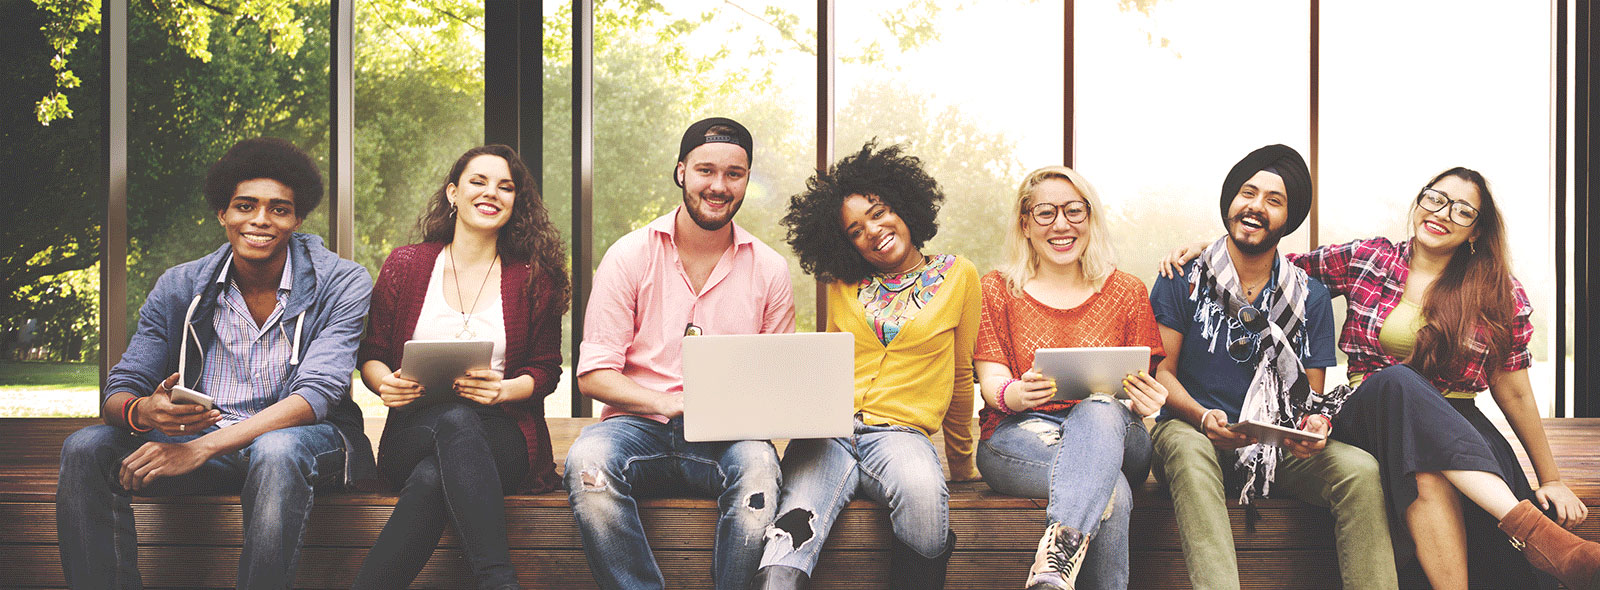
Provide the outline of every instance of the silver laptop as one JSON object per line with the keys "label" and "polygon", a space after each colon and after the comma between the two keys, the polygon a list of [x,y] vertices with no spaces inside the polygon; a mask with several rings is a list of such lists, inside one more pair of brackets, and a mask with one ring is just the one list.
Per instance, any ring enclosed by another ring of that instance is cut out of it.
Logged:
{"label": "silver laptop", "polygon": [[842,437],[853,434],[854,337],[847,333],[796,333],[786,334],[685,336],[682,345],[684,392],[684,429],[687,442]]}
{"label": "silver laptop", "polygon": [[1124,399],[1129,397],[1122,387],[1122,379],[1130,373],[1148,370],[1150,366],[1150,348],[1142,346],[1127,347],[1044,348],[1036,350],[1034,364],[1041,374],[1056,379],[1057,392],[1053,399],[1060,400],[1080,400],[1098,392]]}

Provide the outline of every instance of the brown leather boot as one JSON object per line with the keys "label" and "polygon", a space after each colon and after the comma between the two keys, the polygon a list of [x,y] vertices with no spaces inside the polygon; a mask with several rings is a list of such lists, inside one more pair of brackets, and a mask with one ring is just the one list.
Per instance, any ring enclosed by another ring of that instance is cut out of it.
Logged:
{"label": "brown leather boot", "polygon": [[1548,518],[1529,501],[1524,499],[1499,522],[1499,528],[1511,537],[1512,544],[1522,551],[1531,565],[1556,577],[1568,588],[1596,590],[1600,588],[1600,544],[1585,540],[1564,529]]}

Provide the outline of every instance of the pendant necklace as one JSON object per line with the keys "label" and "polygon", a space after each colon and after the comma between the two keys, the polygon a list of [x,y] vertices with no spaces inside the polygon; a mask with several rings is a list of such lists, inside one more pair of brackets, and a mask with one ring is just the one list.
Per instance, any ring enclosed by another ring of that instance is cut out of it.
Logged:
{"label": "pendant necklace", "polygon": [[[470,340],[476,337],[475,332],[471,329],[469,324],[477,303],[481,297],[482,292],[498,258],[498,253],[496,253],[485,273],[483,280],[471,306],[461,313],[462,317],[462,329],[454,336],[459,340]],[[456,277],[456,289],[458,297],[458,305],[465,302],[460,289],[461,283],[461,276],[457,270],[453,255],[453,245],[448,248],[452,274]]]}

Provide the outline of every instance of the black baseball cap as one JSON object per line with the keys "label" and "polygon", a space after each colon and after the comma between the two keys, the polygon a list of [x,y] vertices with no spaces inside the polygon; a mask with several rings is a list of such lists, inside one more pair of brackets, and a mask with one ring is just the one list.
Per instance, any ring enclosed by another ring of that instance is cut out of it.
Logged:
{"label": "black baseball cap", "polygon": [[[750,132],[741,124],[731,119],[722,117],[711,117],[696,122],[688,127],[681,139],[677,162],[682,163],[690,151],[702,145],[713,143],[732,143],[746,150],[748,162],[753,163],[753,142]],[[732,128],[731,133],[707,135],[707,129],[719,125]],[[677,186],[682,187],[682,182],[678,179],[675,166],[671,176]]]}

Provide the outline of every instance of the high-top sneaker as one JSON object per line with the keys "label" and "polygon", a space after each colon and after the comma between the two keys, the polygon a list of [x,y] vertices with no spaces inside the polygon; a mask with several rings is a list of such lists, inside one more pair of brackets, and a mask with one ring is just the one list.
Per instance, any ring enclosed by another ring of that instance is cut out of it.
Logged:
{"label": "high-top sneaker", "polygon": [[1059,523],[1051,523],[1040,540],[1026,586],[1027,590],[1074,590],[1075,581],[1083,562],[1089,539],[1077,530]]}

